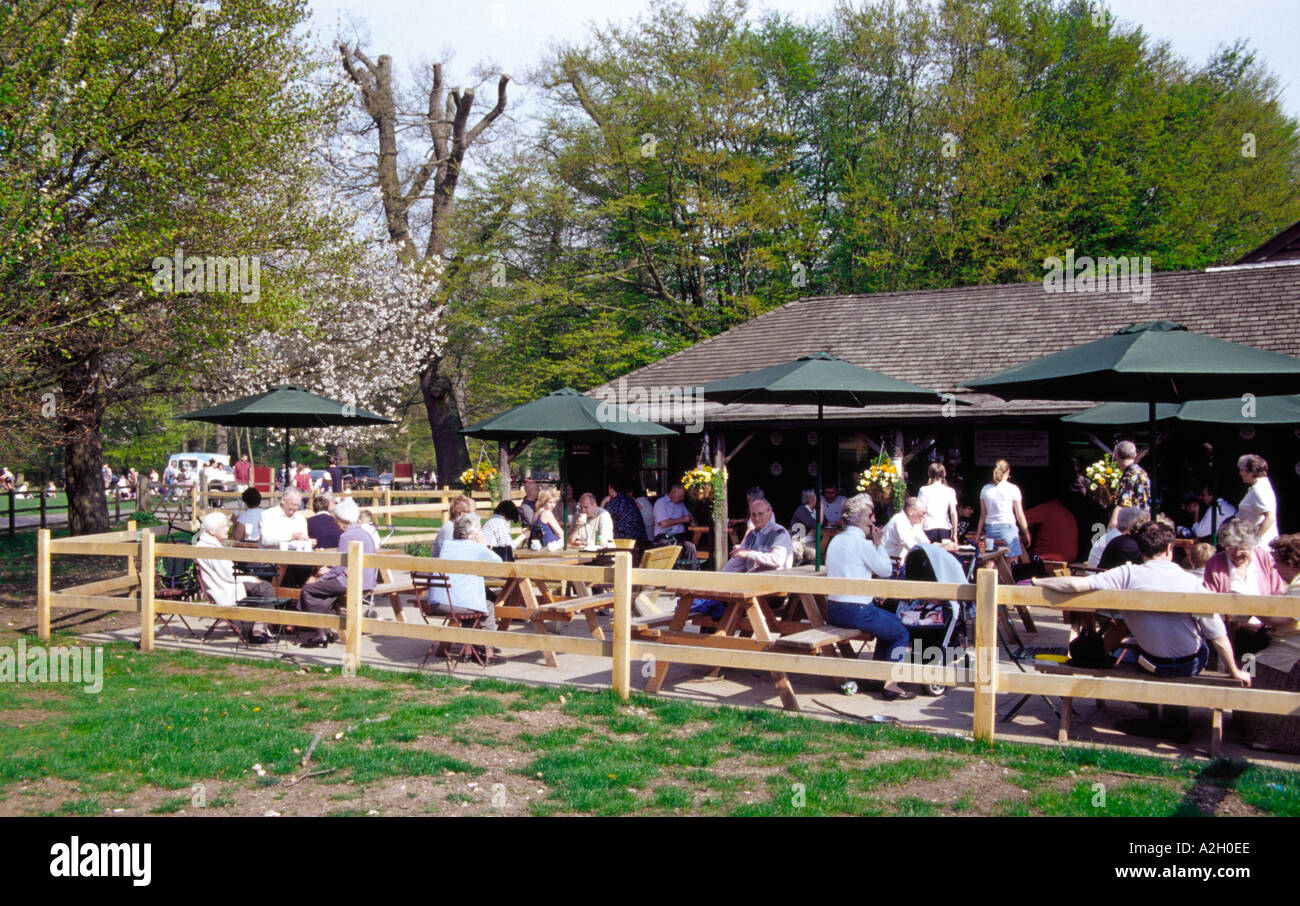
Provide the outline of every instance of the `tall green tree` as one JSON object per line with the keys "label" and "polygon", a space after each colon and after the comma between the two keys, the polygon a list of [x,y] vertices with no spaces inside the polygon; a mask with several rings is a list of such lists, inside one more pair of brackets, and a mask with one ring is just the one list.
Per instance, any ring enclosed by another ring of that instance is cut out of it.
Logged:
{"label": "tall green tree", "polygon": [[[336,237],[333,223],[317,214],[310,192],[318,176],[311,151],[328,131],[341,98],[324,80],[314,81],[323,63],[297,37],[306,9],[299,0],[223,0],[219,7],[158,0],[36,0],[0,6],[0,315],[8,337],[0,382],[0,410],[6,429],[63,445],[72,532],[103,531],[108,519],[100,478],[105,412],[114,404],[185,387],[202,369],[202,352],[221,348],[259,327],[289,320],[296,306],[296,274],[325,240]],[[218,285],[211,267],[183,268],[184,281],[160,287],[161,262],[172,261],[179,249],[183,258],[244,258],[253,290]],[[253,281],[252,259],[261,264]]]}

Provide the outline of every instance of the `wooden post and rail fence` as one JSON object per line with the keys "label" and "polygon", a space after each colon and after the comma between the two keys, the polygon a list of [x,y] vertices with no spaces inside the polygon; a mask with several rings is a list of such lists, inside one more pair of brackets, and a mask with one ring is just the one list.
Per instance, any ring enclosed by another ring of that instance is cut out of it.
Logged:
{"label": "wooden post and rail fence", "polygon": [[[141,651],[153,651],[155,618],[161,614],[285,623],[285,610],[154,599],[154,575],[160,556],[317,566],[347,565],[349,578],[345,616],[292,611],[293,625],[334,629],[345,634],[345,674],[361,665],[361,640],[366,634],[610,658],[612,687],[625,701],[631,692],[631,664],[636,659],[863,680],[897,680],[910,683],[939,683],[973,688],[973,737],[993,742],[999,693],[1106,699],[1283,715],[1300,716],[1300,693],[1197,683],[1196,678],[1175,679],[1022,672],[998,661],[996,632],[998,606],[1029,606],[1076,610],[1144,611],[1199,614],[1221,613],[1300,617],[1300,603],[1294,597],[1110,591],[1063,595],[1032,587],[999,585],[993,569],[980,570],[974,585],[891,580],[835,579],[815,575],[710,573],[633,569],[629,552],[615,551],[613,567],[531,562],[489,563],[416,557],[388,552],[365,554],[355,541],[346,552],[299,552],[238,548],[196,548],[190,545],[158,543],[153,531],[127,531],[53,540],[48,530],[39,531],[37,550],[38,633],[43,641],[50,638],[52,607],[65,607],[141,613]],[[689,588],[693,591],[843,595],[971,601],[975,603],[975,655],[972,666],[902,663],[638,640],[631,636],[633,586]],[[400,622],[363,617],[362,568],[377,568],[611,585],[614,599],[612,638],[603,639]],[[128,557],[126,575],[55,591],[51,589],[51,557],[64,554]]]}

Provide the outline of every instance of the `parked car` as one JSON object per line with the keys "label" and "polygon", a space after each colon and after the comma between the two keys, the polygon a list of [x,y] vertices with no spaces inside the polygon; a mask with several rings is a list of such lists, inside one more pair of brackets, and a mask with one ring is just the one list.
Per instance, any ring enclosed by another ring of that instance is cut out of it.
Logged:
{"label": "parked car", "polygon": [[[206,465],[210,467],[208,486],[202,490],[234,491],[236,487],[235,479],[228,455],[202,452],[175,453],[169,457],[168,464],[180,475],[187,471],[193,479],[197,479],[201,468]],[[219,471],[219,478],[211,478],[213,467]]]}
{"label": "parked car", "polygon": [[393,479],[393,473],[389,471],[385,471],[378,476],[378,484],[382,487],[391,487]]}
{"label": "parked car", "polygon": [[363,489],[372,489],[380,485],[380,476],[374,467],[361,465],[346,465],[340,467],[343,473],[343,485],[345,490],[350,488]]}

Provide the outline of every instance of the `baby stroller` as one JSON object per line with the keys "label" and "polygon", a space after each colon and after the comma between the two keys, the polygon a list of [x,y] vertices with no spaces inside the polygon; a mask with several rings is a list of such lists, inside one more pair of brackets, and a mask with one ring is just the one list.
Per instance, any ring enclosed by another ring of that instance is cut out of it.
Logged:
{"label": "baby stroller", "polygon": [[[899,602],[895,613],[910,632],[911,642],[908,659],[924,665],[970,667],[968,652],[968,627],[973,626],[973,615],[962,601],[915,599]],[[923,544],[912,548],[904,562],[904,574],[908,580],[964,584],[969,581],[959,560],[937,544]],[[941,683],[921,684],[926,693],[936,696],[944,694],[949,687]]]}

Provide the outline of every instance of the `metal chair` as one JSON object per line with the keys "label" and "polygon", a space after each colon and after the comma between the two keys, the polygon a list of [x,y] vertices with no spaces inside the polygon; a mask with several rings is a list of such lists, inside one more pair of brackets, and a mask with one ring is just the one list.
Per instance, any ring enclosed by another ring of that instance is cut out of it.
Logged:
{"label": "metal chair", "polygon": [[[412,572],[412,581],[416,588],[417,605],[424,622],[429,623],[429,616],[444,617],[443,625],[479,629],[485,613],[468,610],[456,611],[452,597],[449,575],[442,573]],[[440,647],[443,656],[447,658],[449,673],[454,672],[455,665],[472,658],[481,666],[486,667],[486,653],[478,646],[467,643],[449,643],[433,642],[420,665],[421,669]],[[431,592],[436,589],[444,592],[450,613],[444,614],[434,610]]]}
{"label": "metal chair", "polygon": [[[164,600],[192,600],[199,592],[199,585],[193,560],[167,557],[159,559],[155,579],[154,598]],[[183,615],[171,613],[157,613],[155,622],[171,634],[175,641],[180,641],[171,625],[172,620],[179,619],[192,638],[195,632]]]}

